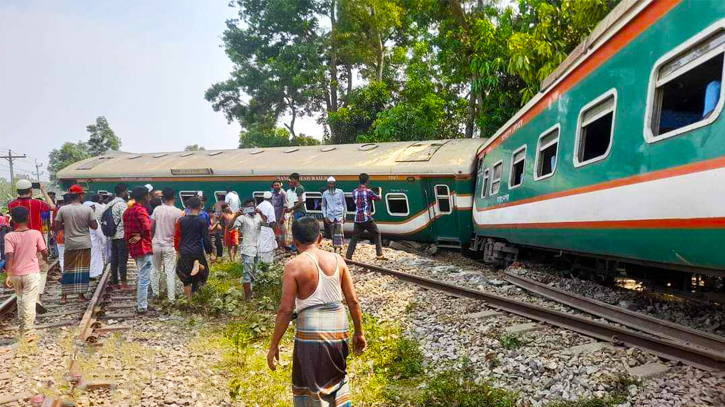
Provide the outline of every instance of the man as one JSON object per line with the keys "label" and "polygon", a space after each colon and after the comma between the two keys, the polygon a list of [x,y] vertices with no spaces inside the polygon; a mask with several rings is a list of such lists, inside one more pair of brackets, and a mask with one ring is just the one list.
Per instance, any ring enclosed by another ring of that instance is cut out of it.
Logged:
{"label": "man", "polygon": [[108,203],[106,210],[110,210],[115,228],[115,234],[106,237],[111,238],[111,288],[127,291],[131,290],[127,283],[127,270],[128,250],[124,233],[124,227],[123,216],[128,207],[126,201],[129,197],[126,183],[119,183],[114,188],[115,198]]}
{"label": "man", "polygon": [[175,299],[175,276],[176,252],[174,246],[174,234],[177,221],[184,215],[182,211],[175,207],[175,192],[172,188],[166,187],[162,192],[163,204],[155,208],[151,217],[154,221],[154,231],[152,243],[153,251],[151,282],[152,290],[156,298],[160,299],[160,279],[161,271],[164,271],[167,295],[167,299],[172,303]]}
{"label": "man", "polygon": [[347,213],[346,202],[343,190],[336,187],[336,180],[332,175],[327,179],[328,187],[322,194],[322,206],[323,220],[325,228],[325,234],[331,238],[334,251],[341,253],[344,242],[344,232],[343,227]]}
{"label": "man", "polygon": [[227,188],[225,198],[224,200],[227,205],[229,205],[230,209],[233,214],[238,212],[241,207],[241,201],[238,194],[234,191]]}
{"label": "man", "polygon": [[225,203],[222,207],[221,225],[224,230],[224,240],[228,250],[230,261],[235,261],[237,254],[239,243],[239,233],[238,229],[234,227],[234,222],[235,214],[231,211],[231,207]]}
{"label": "man", "polygon": [[[91,249],[90,278],[93,279],[97,278],[102,275],[104,266],[103,249],[105,242],[104,236],[101,230],[98,228],[91,231]],[[96,194],[91,195],[89,200],[82,203],[93,210],[96,221],[100,224],[103,212],[103,208],[99,202],[99,196]]]}
{"label": "man", "polygon": [[37,253],[41,253],[43,258],[47,261],[48,255],[45,242],[42,233],[29,227],[29,210],[23,206],[16,206],[10,211],[16,226],[15,230],[5,235],[4,240],[4,252],[7,259],[7,273],[6,286],[15,290],[17,301],[17,313],[19,321],[21,335],[25,335],[28,342],[35,340],[33,328],[36,315],[36,305],[38,301],[40,278],[40,268]]}
{"label": "man", "polygon": [[387,260],[383,255],[381,234],[374,220],[371,215],[372,207],[372,201],[379,201],[381,198],[368,188],[369,174],[363,173],[359,175],[360,186],[353,191],[353,199],[356,205],[356,213],[354,221],[354,230],[348,248],[346,255],[347,259],[351,260],[360,236],[366,231],[372,235],[375,243],[377,258],[380,260]]}
{"label": "man", "polygon": [[252,295],[252,283],[256,275],[256,270],[259,259],[259,237],[262,226],[268,226],[267,222],[260,213],[254,206],[254,199],[247,199],[244,204],[244,208],[235,214],[233,221],[233,227],[241,229],[242,239],[242,244],[241,251],[242,255],[243,271],[242,281],[244,288],[246,298],[250,299]]}
{"label": "man", "polygon": [[263,201],[257,206],[257,210],[263,218],[267,222],[267,226],[263,226],[259,235],[259,240],[258,247],[259,251],[258,255],[260,263],[269,264],[273,263],[277,246],[274,230],[276,226],[276,216],[274,208],[271,202],[272,192],[266,191],[263,195]]}
{"label": "man", "polygon": [[354,324],[353,349],[356,354],[361,354],[367,347],[362,324],[362,314],[350,271],[339,255],[321,250],[317,246],[321,240],[319,225],[315,218],[305,217],[294,222],[292,228],[294,242],[300,254],[288,262],[284,269],[282,297],[276,318],[275,328],[267,358],[268,365],[272,371],[276,369],[275,359],[279,362],[279,344],[290,322],[294,309],[298,312],[293,358],[292,377],[294,406],[337,406],[350,405],[350,397],[346,367],[346,358],[348,354],[348,319],[342,302],[344,297]]}
{"label": "man", "polygon": [[201,200],[196,197],[192,197],[185,203],[190,212],[185,216],[181,217],[176,224],[175,245],[180,254],[176,272],[183,284],[186,297],[189,301],[193,294],[206,283],[209,273],[209,268],[204,253],[210,254],[212,249],[208,233],[208,226],[205,220],[199,215],[202,209]]}
{"label": "man", "polygon": [[305,198],[305,191],[304,187],[300,183],[300,175],[297,173],[292,173],[289,178],[291,195],[288,191],[288,196],[294,196],[295,198],[294,202],[289,203],[290,207],[285,212],[292,213],[295,220],[306,216]]}
{"label": "man", "polygon": [[285,209],[288,205],[287,200],[287,196],[285,192],[282,188],[282,185],[280,181],[274,181],[272,184],[272,194],[271,203],[274,209],[276,222],[275,233],[278,243],[278,247],[283,249],[286,245],[286,226],[284,217],[285,213]]}
{"label": "man", "polygon": [[139,314],[145,314],[148,310],[148,291],[152,266],[152,257],[153,251],[151,225],[149,216],[146,209],[146,206],[149,200],[149,190],[145,187],[135,187],[132,192],[132,198],[136,203],[123,213],[124,235],[128,249],[129,256],[135,260],[138,269],[137,288],[137,301],[136,312]]}
{"label": "man", "polygon": [[61,303],[67,303],[67,294],[77,294],[77,302],[87,301],[85,294],[88,290],[90,277],[91,247],[91,229],[95,230],[99,227],[94,213],[91,208],[82,204],[84,193],[83,188],[78,185],[74,185],[69,188],[66,203],[58,212],[56,219],[56,226],[58,231],[63,231],[63,238],[65,243],[64,256],[64,268],[61,280]]}
{"label": "man", "polygon": [[[27,208],[29,212],[29,228],[43,233],[42,226],[42,212],[52,211],[56,208],[54,202],[50,197],[42,183],[40,185],[40,190],[45,200],[32,199],[33,190],[31,181],[23,179],[17,181],[16,186],[16,191],[19,197],[8,203],[8,211],[11,211],[14,207],[22,206]],[[40,264],[40,276],[39,291],[41,297],[44,293],[45,285],[46,285],[48,264],[44,262]],[[43,308],[39,298],[38,307]]]}
{"label": "man", "polygon": [[209,232],[213,247],[216,249],[216,253],[212,257],[212,263],[223,260],[223,248],[224,244],[223,239],[223,229],[221,225],[220,219],[221,215],[221,210],[218,214],[210,209],[206,211],[209,216],[211,224],[209,227]]}

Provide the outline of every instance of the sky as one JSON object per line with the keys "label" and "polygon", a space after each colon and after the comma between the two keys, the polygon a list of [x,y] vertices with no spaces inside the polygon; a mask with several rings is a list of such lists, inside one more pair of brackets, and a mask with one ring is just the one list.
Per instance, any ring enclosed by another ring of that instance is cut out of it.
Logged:
{"label": "sky", "polygon": [[[86,126],[94,123],[97,116],[105,116],[122,142],[122,151],[141,152],[182,150],[188,144],[198,144],[210,149],[238,147],[239,123],[228,124],[222,113],[213,111],[211,104],[204,99],[204,92],[213,83],[227,79],[233,67],[220,46],[226,19],[236,17],[236,10],[228,7],[229,0],[0,0],[0,155],[6,155],[9,149],[29,157],[16,162],[16,172],[27,173],[35,170],[35,162],[47,164],[49,151],[69,141],[87,140]],[[297,126],[297,131],[312,135],[321,132],[308,122]],[[8,162],[0,158],[0,177],[9,178]]]}

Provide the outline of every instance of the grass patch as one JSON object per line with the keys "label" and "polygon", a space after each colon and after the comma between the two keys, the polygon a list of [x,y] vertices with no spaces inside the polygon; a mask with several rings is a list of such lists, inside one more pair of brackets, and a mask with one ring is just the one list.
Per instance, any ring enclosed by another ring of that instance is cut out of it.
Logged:
{"label": "grass patch", "polygon": [[463,369],[447,371],[434,378],[429,384],[418,405],[425,407],[446,407],[450,406],[463,407],[514,407],[518,399],[517,395],[506,390],[494,388],[488,382],[476,382],[472,368],[464,366]]}
{"label": "grass patch", "polygon": [[500,343],[505,349],[510,350],[518,349],[522,346],[522,342],[516,334],[504,333],[497,338]]}

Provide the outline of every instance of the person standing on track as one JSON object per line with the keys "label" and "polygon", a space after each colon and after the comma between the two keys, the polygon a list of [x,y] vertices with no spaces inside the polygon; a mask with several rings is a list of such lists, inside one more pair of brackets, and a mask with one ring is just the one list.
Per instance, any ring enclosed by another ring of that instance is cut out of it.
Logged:
{"label": "person standing on track", "polygon": [[362,314],[350,271],[340,255],[324,251],[317,247],[322,239],[317,219],[305,217],[294,222],[292,226],[293,239],[300,254],[286,264],[283,277],[283,290],[280,305],[277,313],[275,327],[267,357],[268,367],[276,371],[275,359],[279,363],[279,344],[290,323],[295,307],[298,313],[293,354],[292,380],[293,406],[350,406],[351,399],[346,370],[346,359],[348,355],[348,319],[342,300],[346,301],[354,325],[353,350],[357,354],[364,352],[367,346],[363,331]]}
{"label": "person standing on track", "polygon": [[126,183],[119,183],[114,188],[116,197],[107,204],[107,211],[111,211],[114,233],[108,237],[111,241],[111,254],[110,258],[111,268],[111,288],[127,291],[131,290],[127,283],[127,272],[128,250],[124,233],[124,227],[123,216],[128,207],[126,201],[129,197]]}
{"label": "person standing on track", "polygon": [[286,246],[286,232],[285,213],[285,209],[287,206],[287,194],[282,188],[282,184],[279,180],[272,183],[272,195],[271,202],[274,209],[276,222],[275,233],[277,239],[278,247],[283,250]]}
{"label": "person standing on track", "polygon": [[6,287],[14,289],[17,299],[17,313],[19,321],[21,335],[24,335],[29,343],[35,340],[33,327],[36,315],[36,306],[39,294],[40,276],[40,265],[38,260],[37,253],[41,253],[42,257],[47,261],[48,255],[45,242],[42,233],[29,227],[29,210],[23,206],[16,206],[10,211],[16,227],[15,231],[6,234],[4,238],[4,250],[7,260],[6,271],[7,269]]}
{"label": "person standing on track", "polygon": [[[26,207],[29,212],[29,228],[43,233],[42,226],[42,219],[41,214],[48,211],[52,211],[56,208],[54,202],[50,197],[42,183],[38,186],[45,200],[32,199],[33,189],[32,182],[28,180],[22,179],[17,181],[16,186],[18,197],[8,203],[8,212],[14,208],[20,206]],[[47,278],[48,266],[47,262],[40,263],[40,277],[38,307],[42,309],[42,304],[40,298],[44,293]]]}
{"label": "person standing on track", "polygon": [[175,207],[175,191],[171,188],[167,187],[162,190],[163,204],[155,208],[151,216],[154,221],[154,230],[152,243],[153,249],[153,268],[151,274],[151,280],[152,292],[157,299],[160,299],[160,279],[161,271],[164,271],[167,295],[167,299],[172,303],[175,299],[176,253],[174,245],[174,235],[177,222],[184,214],[181,210]]}
{"label": "person standing on track", "polygon": [[59,210],[56,219],[56,226],[58,230],[62,230],[65,243],[64,258],[64,268],[61,280],[62,287],[60,303],[67,303],[67,294],[77,294],[77,301],[82,302],[87,300],[85,296],[89,287],[91,255],[91,229],[95,230],[99,227],[94,213],[91,208],[82,204],[84,192],[81,186],[74,185],[69,188],[68,198],[65,205]]}
{"label": "person standing on track", "polygon": [[149,190],[145,187],[136,187],[132,192],[132,198],[136,204],[126,210],[123,215],[124,233],[128,250],[129,256],[135,260],[138,269],[137,286],[137,300],[136,313],[143,314],[148,311],[148,290],[150,283],[153,250],[151,225],[150,218],[146,209],[149,198]]}
{"label": "person standing on track", "polygon": [[370,189],[368,187],[369,175],[363,172],[359,177],[360,186],[352,192],[353,198],[356,205],[356,213],[354,221],[354,230],[348,248],[346,255],[347,259],[351,260],[356,248],[356,245],[361,235],[366,231],[372,235],[375,243],[377,258],[380,260],[387,260],[383,255],[381,234],[371,214],[372,210],[372,201],[379,201],[381,198]]}
{"label": "person standing on track", "polygon": [[322,207],[323,219],[325,230],[325,234],[331,238],[334,252],[342,253],[344,241],[344,232],[343,227],[347,213],[346,202],[343,190],[336,187],[336,179],[331,176],[327,179],[328,187],[322,194]]}
{"label": "person standing on track", "polygon": [[253,291],[252,288],[252,283],[256,276],[256,271],[259,260],[259,237],[261,232],[262,226],[268,226],[266,219],[254,205],[254,199],[247,199],[242,210],[235,215],[232,221],[233,227],[241,229],[242,239],[242,247],[241,247],[243,271],[242,281],[244,288],[246,299],[251,299]]}
{"label": "person standing on track", "polygon": [[[101,230],[99,228],[90,231],[91,243],[91,249],[90,278],[95,279],[102,275],[104,266],[103,249],[105,242],[104,236]],[[86,200],[83,204],[93,210],[96,221],[100,224],[103,212],[103,208],[99,202],[99,197],[97,194],[93,194],[87,202]]]}
{"label": "person standing on track", "polygon": [[200,215],[202,205],[200,199],[196,197],[192,197],[185,203],[190,212],[185,216],[181,217],[177,223],[174,238],[175,249],[181,253],[177,264],[176,273],[183,284],[187,300],[191,300],[192,295],[206,283],[209,273],[209,267],[204,253],[211,254],[212,248],[208,233],[208,226],[205,220]]}

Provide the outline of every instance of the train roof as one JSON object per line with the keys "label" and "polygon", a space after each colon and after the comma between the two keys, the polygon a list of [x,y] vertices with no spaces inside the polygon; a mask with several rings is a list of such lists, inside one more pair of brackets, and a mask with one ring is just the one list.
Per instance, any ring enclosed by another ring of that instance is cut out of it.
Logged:
{"label": "train roof", "polygon": [[485,139],[449,139],[427,141],[284,147],[145,153],[112,152],[75,163],[61,170],[57,175],[58,179],[136,178],[175,177],[208,175],[221,176],[253,176],[286,175],[295,172],[305,175],[356,175],[364,171],[372,175],[395,174],[440,174],[469,175],[475,171],[475,158]]}
{"label": "train roof", "polygon": [[604,45],[628,23],[656,0],[622,0],[593,30],[567,57],[552,73],[541,81],[540,90],[535,96],[488,139],[482,151],[492,144],[504,134],[509,134],[522,126],[522,120],[527,113],[549,96],[558,92],[557,86],[570,75],[596,51]]}

